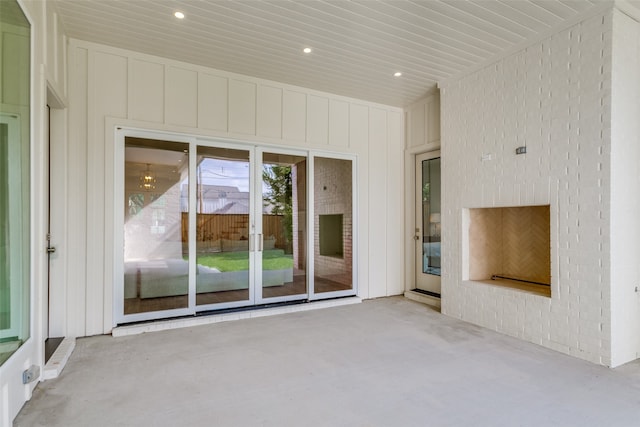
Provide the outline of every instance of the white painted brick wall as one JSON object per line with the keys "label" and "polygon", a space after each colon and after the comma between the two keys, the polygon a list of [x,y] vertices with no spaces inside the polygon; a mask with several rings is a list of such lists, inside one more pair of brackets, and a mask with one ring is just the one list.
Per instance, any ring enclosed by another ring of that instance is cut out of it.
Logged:
{"label": "white painted brick wall", "polygon": [[[442,88],[443,244],[442,313],[455,317],[600,364],[611,365],[609,224],[610,216],[611,153],[610,142],[612,12],[608,11],[565,30],[479,71],[446,84]],[[549,204],[551,208],[551,256],[552,294],[549,298],[462,280],[462,212],[464,208],[534,205]],[[515,155],[515,148],[527,145],[527,155]],[[493,160],[481,162],[483,153],[490,153]]]}

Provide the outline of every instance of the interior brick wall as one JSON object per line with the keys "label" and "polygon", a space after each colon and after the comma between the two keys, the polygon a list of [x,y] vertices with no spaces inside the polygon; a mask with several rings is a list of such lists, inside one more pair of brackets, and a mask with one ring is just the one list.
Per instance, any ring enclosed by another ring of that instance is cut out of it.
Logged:
{"label": "interior brick wall", "polygon": [[307,220],[306,202],[307,198],[306,189],[306,181],[307,169],[306,160],[296,164],[292,168],[292,188],[293,198],[292,227],[293,253],[294,269],[306,270],[306,260]]}
{"label": "interior brick wall", "polygon": [[[314,167],[314,274],[347,285],[352,284],[352,267],[353,263],[352,250],[352,234],[353,212],[352,202],[353,198],[352,181],[352,166],[350,160],[340,160],[316,157]],[[319,215],[343,214],[343,257],[320,255],[319,242]]]}

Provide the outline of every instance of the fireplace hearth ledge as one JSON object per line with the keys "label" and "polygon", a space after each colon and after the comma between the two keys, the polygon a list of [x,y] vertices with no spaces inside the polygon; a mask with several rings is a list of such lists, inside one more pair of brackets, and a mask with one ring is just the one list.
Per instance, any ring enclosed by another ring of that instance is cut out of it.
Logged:
{"label": "fireplace hearth ledge", "polygon": [[531,294],[551,298],[551,287],[546,285],[539,285],[526,283],[507,279],[499,279],[493,280],[489,280],[471,280],[463,281],[463,284],[470,284],[468,285],[481,284],[491,286],[503,289],[509,289],[518,292]]}

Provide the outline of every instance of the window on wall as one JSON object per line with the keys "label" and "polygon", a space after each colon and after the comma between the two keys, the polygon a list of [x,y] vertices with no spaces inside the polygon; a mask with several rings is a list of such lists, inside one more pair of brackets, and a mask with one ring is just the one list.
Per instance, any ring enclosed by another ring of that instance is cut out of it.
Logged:
{"label": "window on wall", "polygon": [[30,76],[30,26],[17,1],[0,1],[0,80],[1,84],[0,99],[0,364],[5,362],[29,337],[30,303],[30,267],[29,246],[30,212],[29,202],[30,196],[30,153],[29,149],[30,141],[29,131],[30,125],[29,106]]}

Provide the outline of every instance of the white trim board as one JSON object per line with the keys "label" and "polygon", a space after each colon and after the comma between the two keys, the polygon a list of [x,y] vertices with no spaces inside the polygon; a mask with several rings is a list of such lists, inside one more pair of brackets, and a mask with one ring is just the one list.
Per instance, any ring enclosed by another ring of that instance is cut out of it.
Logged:
{"label": "white trim board", "polygon": [[46,364],[43,371],[41,380],[47,380],[59,377],[73,351],[75,348],[75,338],[64,338],[54,353]]}
{"label": "white trim board", "polygon": [[140,324],[120,326],[113,328],[112,333],[112,337],[120,337],[140,334],[144,333],[198,326],[223,322],[277,315],[298,312],[355,304],[361,303],[362,299],[358,297],[349,297],[345,298],[317,301],[301,304],[288,305],[276,307],[251,309],[244,311],[223,313],[193,317],[164,320]]}

